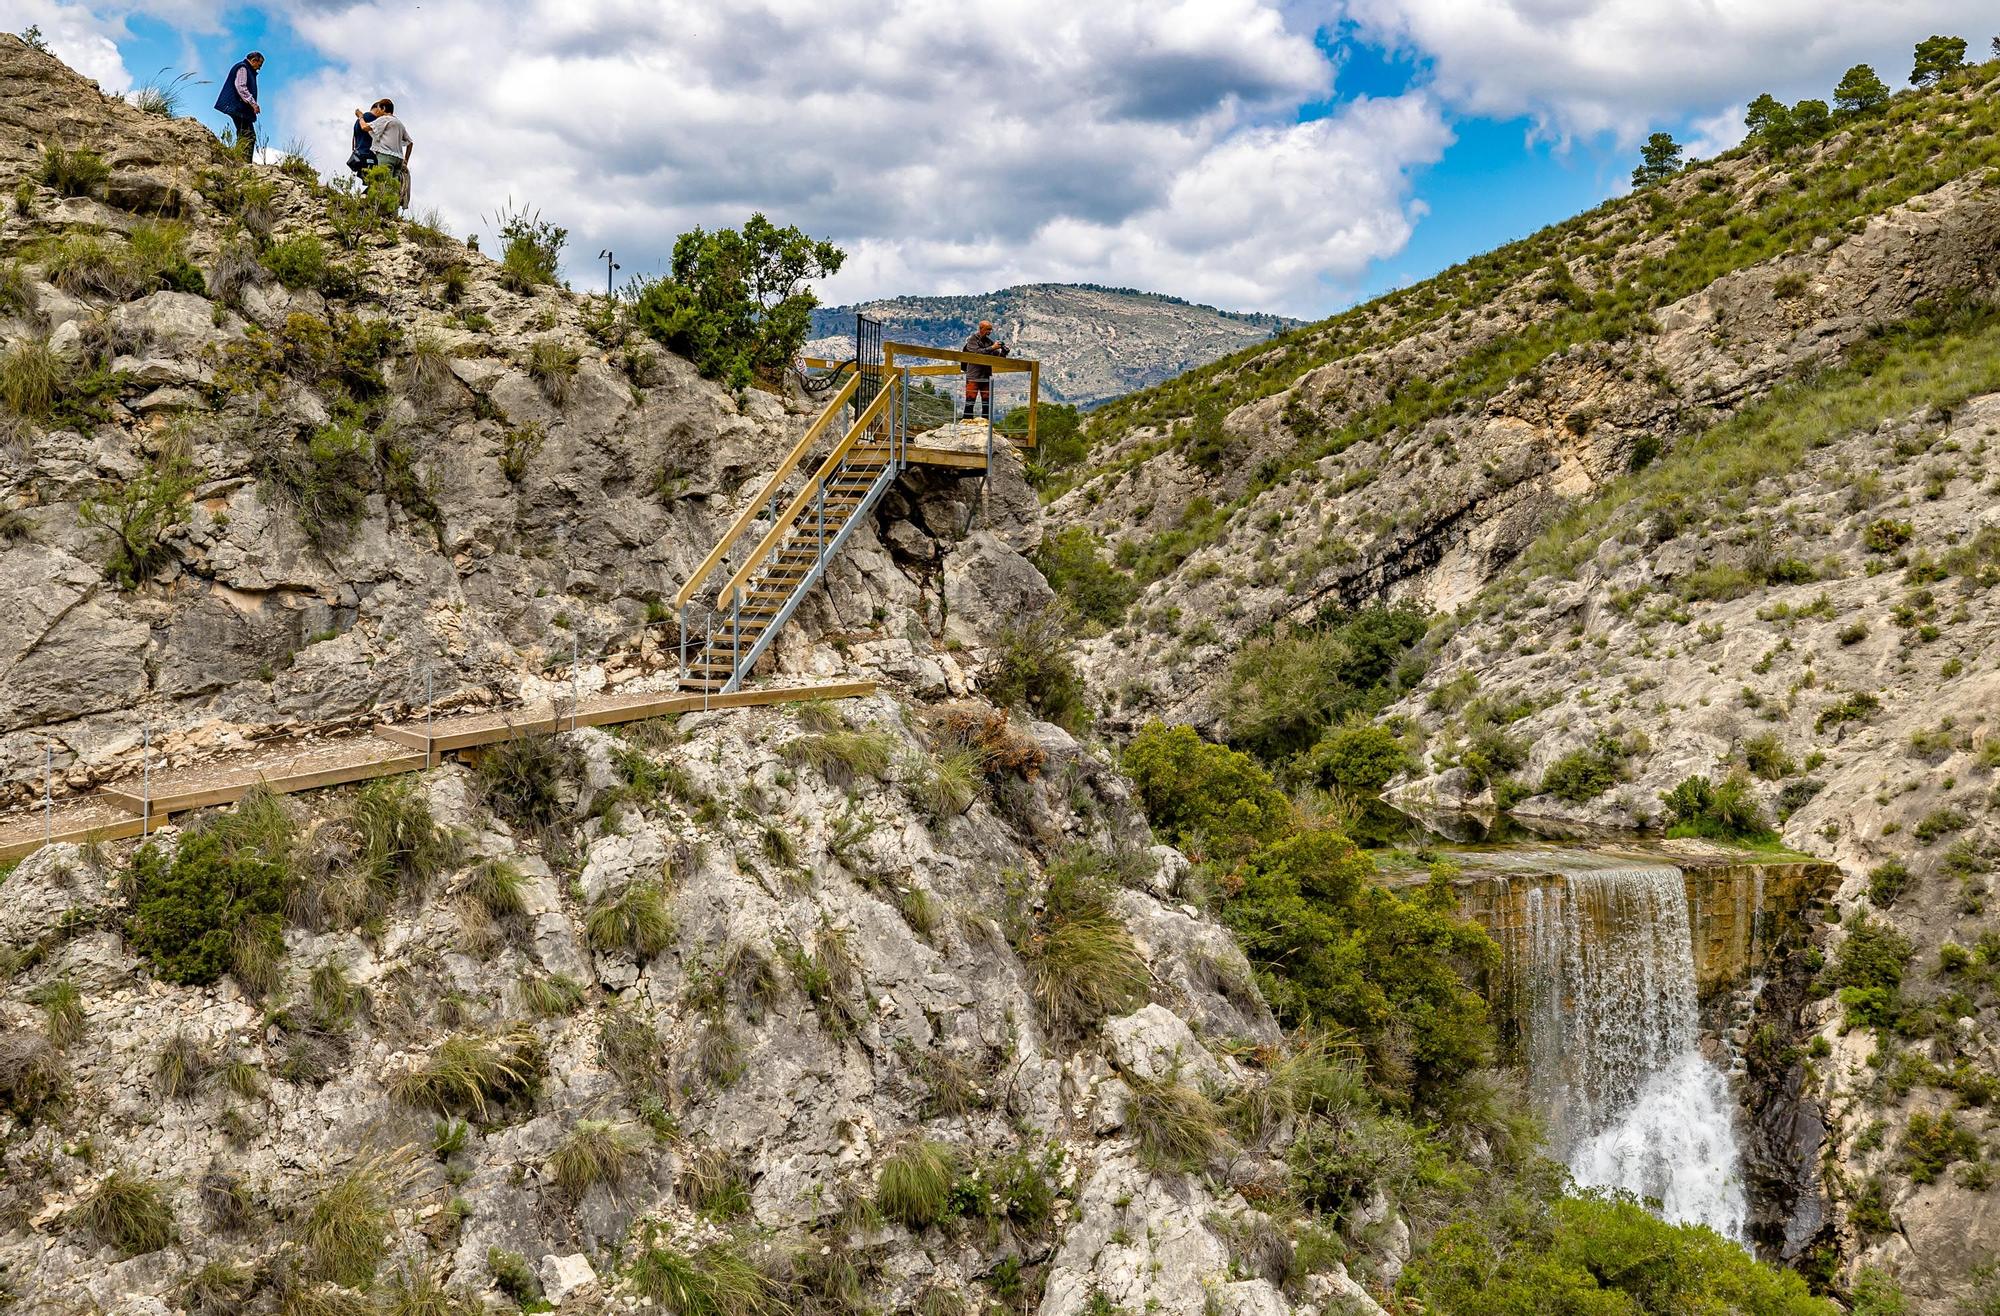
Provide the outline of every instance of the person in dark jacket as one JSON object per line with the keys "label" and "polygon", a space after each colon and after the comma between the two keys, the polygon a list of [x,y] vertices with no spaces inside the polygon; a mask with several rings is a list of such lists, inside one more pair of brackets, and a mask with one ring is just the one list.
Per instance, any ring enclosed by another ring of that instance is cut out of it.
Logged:
{"label": "person in dark jacket", "polygon": [[365,125],[372,124],[377,116],[372,109],[360,115],[353,128],[351,142],[351,151],[347,166],[354,174],[365,179],[366,173],[378,163],[371,134]]}
{"label": "person in dark jacket", "polygon": [[265,62],[262,53],[253,51],[233,65],[224,79],[214,107],[231,119],[235,126],[237,149],[248,159],[254,158],[256,120],[261,111],[258,89],[258,75]]}
{"label": "person in dark jacket", "polygon": [[[975,402],[979,405],[981,415],[990,419],[993,369],[988,364],[967,362],[962,365],[965,383],[962,419],[973,418]],[[962,344],[961,351],[974,354],[1002,356],[1008,355],[1008,345],[994,341],[992,335],[993,325],[991,321],[981,321],[977,331]]]}

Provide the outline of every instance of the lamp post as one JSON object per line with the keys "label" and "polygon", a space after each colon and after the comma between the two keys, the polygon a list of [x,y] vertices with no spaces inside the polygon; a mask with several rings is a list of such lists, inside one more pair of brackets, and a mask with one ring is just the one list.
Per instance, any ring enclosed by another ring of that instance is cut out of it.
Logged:
{"label": "lamp post", "polygon": [[613,251],[609,249],[600,250],[599,257],[607,263],[607,298],[611,298],[614,294],[613,287],[613,280],[616,271],[622,268],[615,260]]}

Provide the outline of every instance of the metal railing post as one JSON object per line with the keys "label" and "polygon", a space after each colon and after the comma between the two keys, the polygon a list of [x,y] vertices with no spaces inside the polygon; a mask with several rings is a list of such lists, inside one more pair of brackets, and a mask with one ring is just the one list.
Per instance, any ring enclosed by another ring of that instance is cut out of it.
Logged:
{"label": "metal railing post", "polygon": [[711,678],[714,657],[713,648],[714,612],[711,608],[707,613],[704,624],[704,639],[701,653],[705,663],[705,674],[702,682],[703,690],[703,710],[707,712],[710,706]]}
{"label": "metal railing post", "polygon": [[580,666],[578,636],[572,631],[572,676],[571,681],[572,691],[570,729],[573,733],[577,726],[577,713],[580,700]]}
{"label": "metal railing post", "polygon": [[740,669],[741,665],[741,626],[740,613],[742,596],[740,591],[732,598],[732,635],[733,639],[732,654],[731,679],[730,683],[740,687],[742,676]]}
{"label": "metal railing post", "polygon": [[45,845],[52,843],[52,761],[53,755],[52,742],[45,739],[45,784],[44,801]]}
{"label": "metal railing post", "polygon": [[150,830],[150,724],[146,724],[142,730],[142,824],[141,839],[145,840]]}
{"label": "metal railing post", "polygon": [[679,630],[678,652],[679,656],[679,680],[684,684],[687,678],[687,629],[686,604],[682,604],[678,612]]}

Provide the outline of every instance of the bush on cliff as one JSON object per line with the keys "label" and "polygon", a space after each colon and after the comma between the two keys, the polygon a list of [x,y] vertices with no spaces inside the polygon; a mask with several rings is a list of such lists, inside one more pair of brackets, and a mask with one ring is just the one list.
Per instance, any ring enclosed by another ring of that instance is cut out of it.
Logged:
{"label": "bush on cliff", "polygon": [[126,932],[134,949],[149,960],[155,973],[165,981],[190,985],[209,985],[247,960],[266,961],[280,951],[281,917],[289,884],[293,826],[281,803],[267,792],[248,795],[235,810],[185,831],[171,856],[157,844],[147,844],[134,857],[130,878],[133,905]]}
{"label": "bush on cliff", "polygon": [[773,380],[789,367],[806,339],[816,298],[806,283],[839,272],[846,255],[830,242],[813,240],[796,227],[775,227],[761,214],[753,214],[741,229],[694,230],[676,239],[668,277],[641,285],[633,307],[634,324],[672,350],[691,359],[704,376],[741,390],[757,378]]}

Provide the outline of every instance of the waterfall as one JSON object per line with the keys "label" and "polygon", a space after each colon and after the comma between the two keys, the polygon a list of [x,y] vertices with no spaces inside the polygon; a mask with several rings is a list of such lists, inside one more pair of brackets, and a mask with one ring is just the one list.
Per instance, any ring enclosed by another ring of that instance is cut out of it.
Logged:
{"label": "waterfall", "polygon": [[1747,1214],[1728,1079],[1701,1052],[1690,915],[1682,873],[1671,864],[1609,862],[1573,852],[1536,855],[1540,867],[1561,873],[1560,883],[1536,883],[1524,894],[1524,917],[1508,948],[1530,1089],[1578,1185],[1626,1190],[1653,1201],[1669,1219],[1707,1225],[1741,1242]]}

